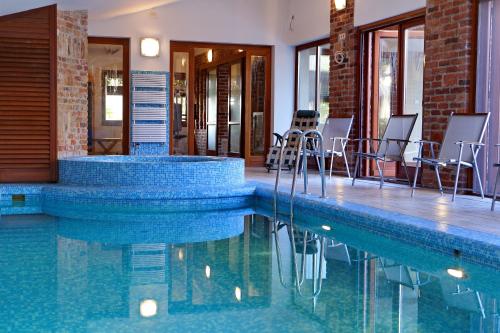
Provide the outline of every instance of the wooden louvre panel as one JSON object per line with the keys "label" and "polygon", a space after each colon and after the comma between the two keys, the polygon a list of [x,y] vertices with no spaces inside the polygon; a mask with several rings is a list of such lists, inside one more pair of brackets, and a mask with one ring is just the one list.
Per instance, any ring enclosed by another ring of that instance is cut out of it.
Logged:
{"label": "wooden louvre panel", "polygon": [[0,183],[11,182],[48,182],[57,180],[56,110],[56,39],[56,5],[0,17]]}

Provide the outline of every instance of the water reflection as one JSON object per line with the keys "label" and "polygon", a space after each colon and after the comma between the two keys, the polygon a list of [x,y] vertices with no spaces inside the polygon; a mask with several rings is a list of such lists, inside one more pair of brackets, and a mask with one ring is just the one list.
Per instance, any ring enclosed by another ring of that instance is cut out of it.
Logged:
{"label": "water reflection", "polygon": [[[498,332],[498,273],[471,267],[450,258],[429,257],[426,263],[411,260],[426,255],[415,248],[404,248],[406,256],[379,255],[396,243],[385,244],[376,238],[365,240],[366,248],[373,242],[379,245],[379,251],[364,251],[362,246],[353,247],[344,239],[337,239],[337,228],[327,231],[321,228],[305,228],[274,223],[265,217],[234,215],[213,219],[206,215],[198,215],[198,219],[185,219],[180,215],[165,217],[164,221],[135,221],[124,222],[80,220],[42,216],[1,217],[0,226],[0,331],[27,332],[61,331],[70,332],[382,332]],[[180,233],[175,238],[172,234],[183,223],[185,229],[197,230],[197,220],[205,231],[204,237]],[[449,274],[448,269],[463,271],[463,275]],[[210,225],[226,226],[211,230]],[[422,271],[421,265],[430,268]]]}

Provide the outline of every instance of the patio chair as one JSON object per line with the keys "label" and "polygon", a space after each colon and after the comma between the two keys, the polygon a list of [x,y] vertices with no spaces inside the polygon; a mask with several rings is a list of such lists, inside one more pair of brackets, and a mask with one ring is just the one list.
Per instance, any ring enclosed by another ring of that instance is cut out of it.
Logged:
{"label": "patio chair", "polygon": [[[374,160],[376,164],[380,177],[380,189],[384,184],[384,171],[386,162],[401,162],[403,166],[409,186],[411,184],[404,155],[405,151],[418,116],[418,114],[412,114],[408,115],[393,115],[390,117],[382,139],[368,138],[355,139],[358,143],[358,149],[356,163],[352,183],[353,187],[360,167],[360,159]],[[363,143],[368,141],[370,151],[366,153],[363,152]],[[378,142],[378,147],[375,151],[373,141]]]}
{"label": "patio chair", "polygon": [[[494,167],[496,167],[498,171],[497,172],[494,189],[492,203],[491,210],[494,211],[497,198],[497,192],[498,184],[500,181],[500,162],[494,164]],[[500,155],[500,144],[497,144],[496,147],[498,147],[499,151],[499,157]]]}
{"label": "patio chair", "polygon": [[[329,118],[327,119],[322,132],[324,142],[326,147],[331,143],[331,149],[325,150],[325,158],[330,157],[330,178],[332,177],[333,169],[333,164],[334,158],[343,158],[348,178],[351,178],[347,157],[345,149],[348,142],[353,122],[354,116],[347,118]],[[314,150],[310,154],[314,155],[317,159],[320,154],[316,144]]]}
{"label": "patio chair", "polygon": [[[436,142],[424,140],[418,141],[419,145],[419,150],[418,157],[414,158],[417,163],[412,190],[412,196],[414,195],[419,171],[423,163],[433,167],[438,183],[440,193],[443,194],[443,189],[439,172],[439,168],[450,167],[454,167],[457,169],[455,179],[452,201],[454,201],[456,196],[461,168],[466,167],[473,168],[476,173],[482,198],[484,198],[484,194],[481,179],[477,165],[477,156],[481,147],[485,145],[482,142],[490,115],[490,113],[478,113],[474,114],[451,114],[448,121],[448,124],[444,139],[441,145]],[[430,157],[423,157],[423,148],[425,144],[429,145]],[[438,157],[436,159],[435,146],[440,148]]]}
{"label": "patio chair", "polygon": [[464,287],[454,281],[450,279],[442,278],[440,282],[443,298],[446,304],[446,308],[450,308],[448,307],[464,310],[471,313],[475,313],[479,314],[482,318],[486,318],[485,310],[481,296],[478,292],[466,287]]}
{"label": "patio chair", "polygon": [[[291,170],[294,165],[297,155],[298,157],[297,151],[299,140],[299,134],[290,134],[288,137],[287,142],[283,142],[283,138],[280,134],[274,133],[273,134],[276,138],[275,144],[270,149],[265,164],[268,171],[278,169],[278,161],[281,147],[285,144],[284,149],[282,167]],[[318,129],[320,113],[313,110],[297,110],[294,114],[290,129],[297,129],[303,131]]]}

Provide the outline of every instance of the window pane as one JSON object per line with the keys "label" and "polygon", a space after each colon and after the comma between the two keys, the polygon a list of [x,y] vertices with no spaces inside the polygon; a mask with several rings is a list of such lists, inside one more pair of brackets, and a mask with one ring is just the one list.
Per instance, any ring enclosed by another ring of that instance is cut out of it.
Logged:
{"label": "window pane", "polygon": [[208,138],[208,150],[215,151],[216,151],[216,125],[207,125],[208,133],[207,132]]}
{"label": "window pane", "polygon": [[121,95],[107,95],[105,105],[106,103],[105,115],[106,121],[122,121],[123,117],[123,96]]}
{"label": "window pane", "polygon": [[379,137],[383,136],[389,118],[391,114],[395,114],[397,110],[397,86],[398,64],[398,39],[397,32],[394,32],[394,37],[381,37],[379,40],[379,50],[378,95],[378,108],[378,127]]}
{"label": "window pane", "polygon": [[207,107],[207,123],[217,123],[217,72],[215,69],[208,72],[208,81],[207,96],[208,100]]}
{"label": "window pane", "polygon": [[330,44],[326,44],[319,47],[319,56],[320,54],[319,63],[318,94],[318,108],[321,115],[320,119],[320,123],[324,124],[329,115],[329,84],[330,62]]}
{"label": "window pane", "polygon": [[[404,79],[404,103],[403,114],[418,114],[419,116],[411,136],[412,141],[419,140],[422,136],[422,116],[423,82],[424,56],[424,24],[405,30]],[[409,162],[413,162],[413,158],[418,156],[418,144],[408,144],[405,154],[405,160]]]}
{"label": "window pane", "polygon": [[229,150],[230,148],[230,153],[240,153],[240,147],[241,129],[241,125],[237,124],[238,125],[231,125],[229,126],[230,134],[230,145]]}
{"label": "window pane", "polygon": [[298,52],[298,81],[297,104],[299,110],[316,110],[315,100],[316,98],[316,83],[317,55],[316,57],[317,47],[313,47]]}
{"label": "window pane", "polygon": [[266,65],[264,56],[251,56],[251,119],[252,123],[251,138],[251,154],[255,156],[265,154],[264,149],[265,141],[264,128],[265,94],[266,88]]}
{"label": "window pane", "polygon": [[231,65],[231,71],[230,94],[230,117],[229,121],[234,122],[241,122],[241,104],[242,84],[241,67],[241,63]]}

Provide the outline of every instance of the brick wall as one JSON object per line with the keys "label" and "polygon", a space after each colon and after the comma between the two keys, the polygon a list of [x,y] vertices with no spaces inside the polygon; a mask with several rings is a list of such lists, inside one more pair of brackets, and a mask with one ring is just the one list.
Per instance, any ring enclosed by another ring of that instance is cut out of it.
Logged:
{"label": "brick wall", "polygon": [[[475,57],[473,53],[473,41],[475,37],[474,19],[475,11],[474,0],[427,0],[425,40],[426,64],[424,71],[424,92],[423,137],[428,140],[441,142],[445,133],[448,117],[452,112],[459,113],[474,112],[473,91],[472,87]],[[435,178],[432,170],[428,169],[424,171],[423,185],[435,185]],[[444,184],[450,186],[452,182],[452,172],[446,172],[443,177]],[[462,186],[467,178],[467,173],[463,173]]]}
{"label": "brick wall", "polygon": [[[475,37],[474,18],[476,14],[474,6],[475,0],[427,0],[425,41],[426,63],[424,73],[423,138],[429,140],[442,141],[446,128],[448,116],[451,112],[461,113],[468,112],[473,112],[473,79],[475,57],[473,53],[473,41]],[[331,13],[331,32],[330,111],[330,115],[336,117],[355,116],[353,131],[350,137],[359,137],[367,134],[359,128],[360,109],[359,104],[359,88],[358,75],[360,66],[358,53],[360,37],[360,31],[353,26],[354,8],[354,0],[347,0],[347,9],[337,12],[334,7],[332,0]],[[348,62],[340,65],[333,61],[334,52],[340,49],[339,35],[345,33],[345,49],[347,53]],[[423,184],[427,186],[435,186],[434,174],[432,170],[426,169],[423,175]],[[448,186],[452,184],[452,172],[444,172],[443,183]],[[463,173],[462,185],[471,178],[471,174]],[[350,163],[353,164],[352,145],[349,149]]]}
{"label": "brick wall", "polygon": [[227,156],[229,148],[228,145],[228,141],[229,133],[228,135],[229,91],[230,69],[230,64],[225,64],[217,66],[217,107],[218,111],[217,118],[217,134],[218,156]]}
{"label": "brick wall", "polygon": [[87,11],[58,11],[57,18],[58,53],[57,65],[58,75],[57,87],[58,109],[58,157],[76,156],[87,155],[87,132],[88,124],[87,83],[88,79],[87,66]]}
{"label": "brick wall", "polygon": [[[359,93],[357,75],[359,68],[359,41],[360,35],[358,29],[354,27],[354,1],[347,1],[347,6],[345,10],[340,11],[336,11],[332,0],[331,13],[331,34],[330,38],[331,48],[330,73],[330,116],[335,117],[346,117],[355,116],[351,138],[358,138],[361,134],[361,130],[358,125],[359,121]],[[343,64],[337,64],[333,58],[336,51],[340,50],[342,42],[339,38],[340,34],[345,34],[344,50],[345,49],[348,61]],[[351,165],[354,160],[353,154],[354,144],[350,143],[347,152]]]}

